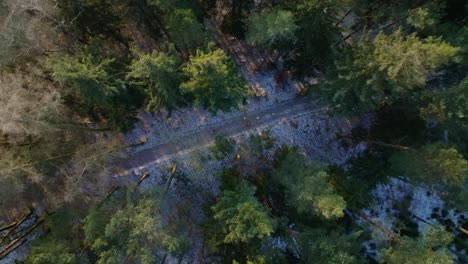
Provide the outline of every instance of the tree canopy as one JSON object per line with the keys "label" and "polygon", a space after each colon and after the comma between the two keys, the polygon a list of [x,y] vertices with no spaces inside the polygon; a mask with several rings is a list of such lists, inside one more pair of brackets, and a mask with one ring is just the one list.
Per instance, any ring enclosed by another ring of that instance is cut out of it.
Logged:
{"label": "tree canopy", "polygon": [[455,60],[459,49],[443,41],[439,38],[429,37],[421,39],[414,34],[404,36],[401,30],[388,35],[381,32],[372,40],[367,36],[362,39],[356,47],[351,49],[337,64],[336,78],[325,86],[325,92],[329,94],[340,110],[351,112],[359,112],[375,110],[399,100],[407,100],[411,98],[412,92],[420,90],[426,83],[429,75],[434,73],[439,68]]}
{"label": "tree canopy", "polygon": [[133,83],[143,87],[147,96],[146,109],[153,112],[159,112],[162,108],[166,108],[169,112],[175,109],[179,106],[185,103],[184,99],[181,92],[180,87],[184,77],[181,68],[181,63],[180,59],[173,48],[170,48],[166,53],[154,51],[148,54],[145,54],[141,52],[136,52],[137,60],[134,60],[130,66],[130,70],[126,77],[132,81]]}
{"label": "tree canopy", "polygon": [[427,227],[421,236],[415,239],[404,237],[393,246],[388,249],[383,250],[382,259],[386,263],[392,264],[408,262],[415,263],[439,263],[443,264],[453,263],[453,257],[447,247],[453,239],[453,235],[438,227]]}
{"label": "tree canopy", "polygon": [[298,28],[295,22],[293,13],[290,11],[278,9],[273,9],[259,14],[252,14],[249,18],[247,23],[249,28],[247,32],[246,39],[252,43],[260,46],[271,47],[275,45],[280,45],[288,42],[292,42],[295,38],[295,32]]}
{"label": "tree canopy", "polygon": [[237,186],[235,190],[225,190],[222,195],[220,200],[212,209],[214,212],[214,219],[220,222],[225,235],[224,240],[225,243],[234,243],[247,242],[253,239],[263,239],[273,232],[273,223],[269,216],[267,211],[257,200],[254,196],[255,191],[255,187],[248,185],[245,181]]}
{"label": "tree canopy", "polygon": [[190,57],[188,64],[183,68],[184,72],[187,76],[188,80],[182,83],[181,87],[183,92],[193,94],[195,98],[195,104],[202,106],[214,114],[217,110],[228,111],[233,107],[237,107],[247,93],[244,81],[238,75],[238,71],[234,64],[224,51],[220,49],[214,48],[213,44],[210,44],[207,51],[197,50],[195,55]]}
{"label": "tree canopy", "polygon": [[278,182],[285,187],[288,200],[291,206],[295,207],[300,212],[309,212],[314,211],[318,214],[328,219],[342,217],[344,214],[343,210],[346,208],[346,203],[343,198],[339,195],[328,181],[329,177],[328,173],[319,166],[305,166],[305,158],[294,149],[285,147],[277,152],[278,164],[277,162],[274,178]]}

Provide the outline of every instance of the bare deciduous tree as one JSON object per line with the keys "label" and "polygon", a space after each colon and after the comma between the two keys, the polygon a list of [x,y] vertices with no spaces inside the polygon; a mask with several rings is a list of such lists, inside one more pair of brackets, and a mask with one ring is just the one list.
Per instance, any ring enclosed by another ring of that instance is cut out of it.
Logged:
{"label": "bare deciduous tree", "polygon": [[41,74],[38,69],[31,68],[31,72],[23,72],[19,70],[12,72],[4,71],[0,73],[0,110],[0,134],[3,136],[2,143],[16,144],[23,142],[28,138],[42,138],[54,128],[48,124],[59,119],[64,109],[61,102],[60,95],[50,82],[43,80],[37,74]]}

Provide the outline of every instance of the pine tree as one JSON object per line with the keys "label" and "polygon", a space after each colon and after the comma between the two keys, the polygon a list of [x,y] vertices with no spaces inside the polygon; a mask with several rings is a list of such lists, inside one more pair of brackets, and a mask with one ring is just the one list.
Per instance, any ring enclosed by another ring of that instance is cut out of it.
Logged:
{"label": "pine tree", "polygon": [[235,190],[224,190],[219,203],[212,207],[214,213],[214,219],[221,225],[224,236],[224,243],[233,243],[248,242],[253,239],[262,239],[270,235],[273,231],[273,224],[266,209],[258,202],[254,195],[255,191],[255,187],[248,185],[245,181],[237,186]]}
{"label": "pine tree", "polygon": [[429,91],[423,95],[422,101],[421,116],[425,119],[429,121],[434,118],[439,122],[442,128],[447,129],[449,133],[453,133],[454,137],[460,136],[463,139],[468,132],[468,78],[466,78],[455,86],[442,91]]}
{"label": "pine tree", "polygon": [[195,15],[191,9],[176,9],[167,15],[165,20],[165,24],[167,31],[171,36],[171,40],[174,41],[177,47],[182,47],[186,50],[194,50],[198,47],[204,42],[206,38],[204,30],[202,25],[197,19]]}
{"label": "pine tree", "polygon": [[62,242],[55,240],[51,240],[49,241],[45,241],[32,247],[32,249],[27,259],[22,263],[27,264],[48,264],[52,263],[63,264],[74,264],[87,263],[80,260],[76,255],[67,245]]}
{"label": "pine tree", "polygon": [[467,208],[468,172],[468,161],[455,148],[439,144],[427,144],[418,149],[407,151],[395,154],[391,158],[392,167],[394,174],[405,177],[411,181],[418,183],[422,182],[436,190],[439,195],[446,201],[448,205],[463,210]]}
{"label": "pine tree", "polygon": [[295,32],[298,28],[295,22],[293,12],[279,9],[273,9],[271,10],[256,14],[252,14],[247,21],[248,27],[246,38],[249,42],[259,46],[268,48],[285,43],[291,43],[295,38]]}
{"label": "pine tree", "polygon": [[[337,16],[341,11],[347,9],[349,4],[347,0],[313,1],[315,0],[299,0],[291,7],[294,11],[294,15],[297,19],[298,28],[296,32],[297,41],[294,46],[297,51],[296,57],[292,62],[296,69],[301,73],[310,72],[314,66],[323,69],[332,64],[334,59],[339,55],[339,47],[336,45],[342,40],[342,35],[341,30],[338,24],[339,18]],[[287,6],[289,1],[285,1]]]}
{"label": "pine tree", "polygon": [[441,67],[455,61],[459,48],[453,47],[439,38],[429,37],[422,39],[413,34],[404,37],[402,32],[398,30],[389,36],[381,32],[371,42],[369,37],[364,37],[356,47],[346,53],[337,64],[337,70],[329,77],[333,80],[324,88],[333,102],[338,103],[337,108],[347,112],[359,112],[376,110],[385,105],[391,104],[397,100],[409,100],[413,92],[417,92],[426,85],[427,77]]}
{"label": "pine tree", "polygon": [[390,264],[409,263],[420,264],[431,263],[450,264],[454,262],[452,255],[447,247],[453,241],[453,235],[447,232],[440,227],[427,227],[420,236],[416,239],[405,237],[397,241],[390,248],[382,250],[382,262]]}
{"label": "pine tree", "polygon": [[161,201],[161,196],[159,190],[148,190],[144,191],[132,191],[128,194],[126,205],[123,209],[117,211],[112,206],[94,211],[87,217],[85,228],[86,239],[99,258],[97,263],[120,263],[123,258],[133,262],[150,263],[164,259],[164,256],[168,254],[177,257],[183,256],[189,246],[189,242],[186,237],[167,226],[163,221],[159,206]]}
{"label": "pine tree", "polygon": [[413,179],[431,184],[438,184],[442,183],[449,186],[462,186],[464,183],[468,175],[468,162],[456,149],[439,144],[428,144],[416,150],[410,150],[396,154],[391,158],[392,166],[396,173]]}
{"label": "pine tree", "polygon": [[346,263],[351,264],[366,263],[359,254],[360,248],[359,238],[362,232],[352,232],[348,234],[343,232],[335,231],[328,231],[324,229],[312,229],[308,228],[299,234],[299,243],[301,247],[300,258],[303,263],[338,264]]}
{"label": "pine tree", "polygon": [[342,197],[338,195],[335,189],[328,181],[329,177],[328,173],[320,166],[305,166],[305,161],[304,156],[298,153],[296,149],[284,147],[277,152],[275,166],[274,179],[283,186],[285,187],[289,205],[295,208],[300,212],[309,212],[314,211],[327,219],[338,218],[344,215],[343,211],[346,207],[346,203]]}
{"label": "pine tree", "polygon": [[228,111],[233,107],[235,107],[240,103],[247,92],[244,82],[238,75],[236,67],[223,50],[214,48],[211,42],[207,51],[197,50],[196,54],[190,58],[189,63],[184,67],[184,72],[187,76],[189,80],[181,84],[182,92],[195,95],[195,104],[202,106],[214,114],[217,110]]}
{"label": "pine tree", "polygon": [[63,94],[66,102],[74,111],[83,116],[89,117],[94,121],[105,121],[109,127],[124,130],[128,129],[136,119],[133,117],[135,108],[141,106],[141,95],[138,89],[129,89],[129,85],[125,82],[124,61],[108,54],[104,51],[100,42],[96,41],[91,45],[86,47],[79,53],[73,56],[54,57],[49,59],[46,65],[52,72],[53,79],[62,84],[65,88]]}
{"label": "pine tree", "polygon": [[159,112],[161,108],[165,108],[170,112],[186,102],[185,101],[180,90],[180,85],[183,79],[183,74],[181,68],[181,63],[180,59],[173,48],[170,48],[168,52],[160,52],[154,51],[148,54],[144,54],[140,52],[135,52],[137,59],[132,62],[127,77],[131,82],[144,88],[147,96],[146,105],[146,110],[154,112]]}
{"label": "pine tree", "polygon": [[90,53],[85,52],[77,56],[66,56],[49,61],[49,64],[52,71],[52,77],[57,81],[61,83],[70,83],[72,88],[71,93],[89,105],[96,104],[103,104],[108,103],[115,94],[118,93],[118,88],[113,85],[113,77],[109,72],[109,68],[115,60],[107,58],[102,60],[97,59]]}

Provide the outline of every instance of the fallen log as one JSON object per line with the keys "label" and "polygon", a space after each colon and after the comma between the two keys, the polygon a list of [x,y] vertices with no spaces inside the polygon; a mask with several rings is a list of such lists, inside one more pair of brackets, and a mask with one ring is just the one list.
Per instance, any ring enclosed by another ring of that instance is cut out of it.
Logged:
{"label": "fallen log", "polygon": [[9,229],[10,228],[16,226],[17,222],[16,221],[12,223],[4,226],[0,227],[0,232],[2,232]]}
{"label": "fallen log", "polygon": [[137,186],[140,186],[143,181],[150,175],[149,172],[144,172],[144,173],[140,178],[137,184]]}
{"label": "fallen log", "polygon": [[0,245],[3,244],[6,239],[11,235],[12,235],[15,230],[22,224],[34,213],[34,209],[31,209],[29,213],[27,214],[19,221],[7,232],[8,233],[4,235],[0,241]]}
{"label": "fallen log", "polygon": [[44,222],[44,219],[41,219],[33,225],[23,234],[17,238],[13,240],[0,251],[0,260],[6,257],[7,256],[17,248],[20,246],[18,245],[17,247],[17,243],[20,242],[22,243],[19,244],[21,244],[25,243],[23,242],[20,241],[28,235],[32,233],[38,226]]}

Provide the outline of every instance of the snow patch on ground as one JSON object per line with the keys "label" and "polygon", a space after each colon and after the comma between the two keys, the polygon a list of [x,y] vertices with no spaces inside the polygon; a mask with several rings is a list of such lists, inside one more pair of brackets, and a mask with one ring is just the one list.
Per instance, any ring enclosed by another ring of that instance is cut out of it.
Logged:
{"label": "snow patch on ground", "polygon": [[[379,184],[372,193],[374,198],[374,202],[372,206],[362,211],[371,219],[375,220],[387,229],[399,234],[400,228],[398,225],[401,212],[398,208],[406,205],[411,218],[412,222],[417,225],[417,231],[420,232],[429,224],[439,224],[443,226],[448,226],[455,234],[459,234],[458,228],[462,226],[468,218],[468,212],[460,212],[454,209],[447,209],[445,204],[439,196],[428,188],[411,184],[399,178],[391,178],[389,182],[385,184]],[[372,240],[366,241],[363,245],[366,255],[374,259],[378,259],[378,251],[376,246],[386,242],[386,238],[382,232],[376,228],[372,228]],[[466,249],[458,249],[452,246],[452,251],[459,255],[466,255]]]}

